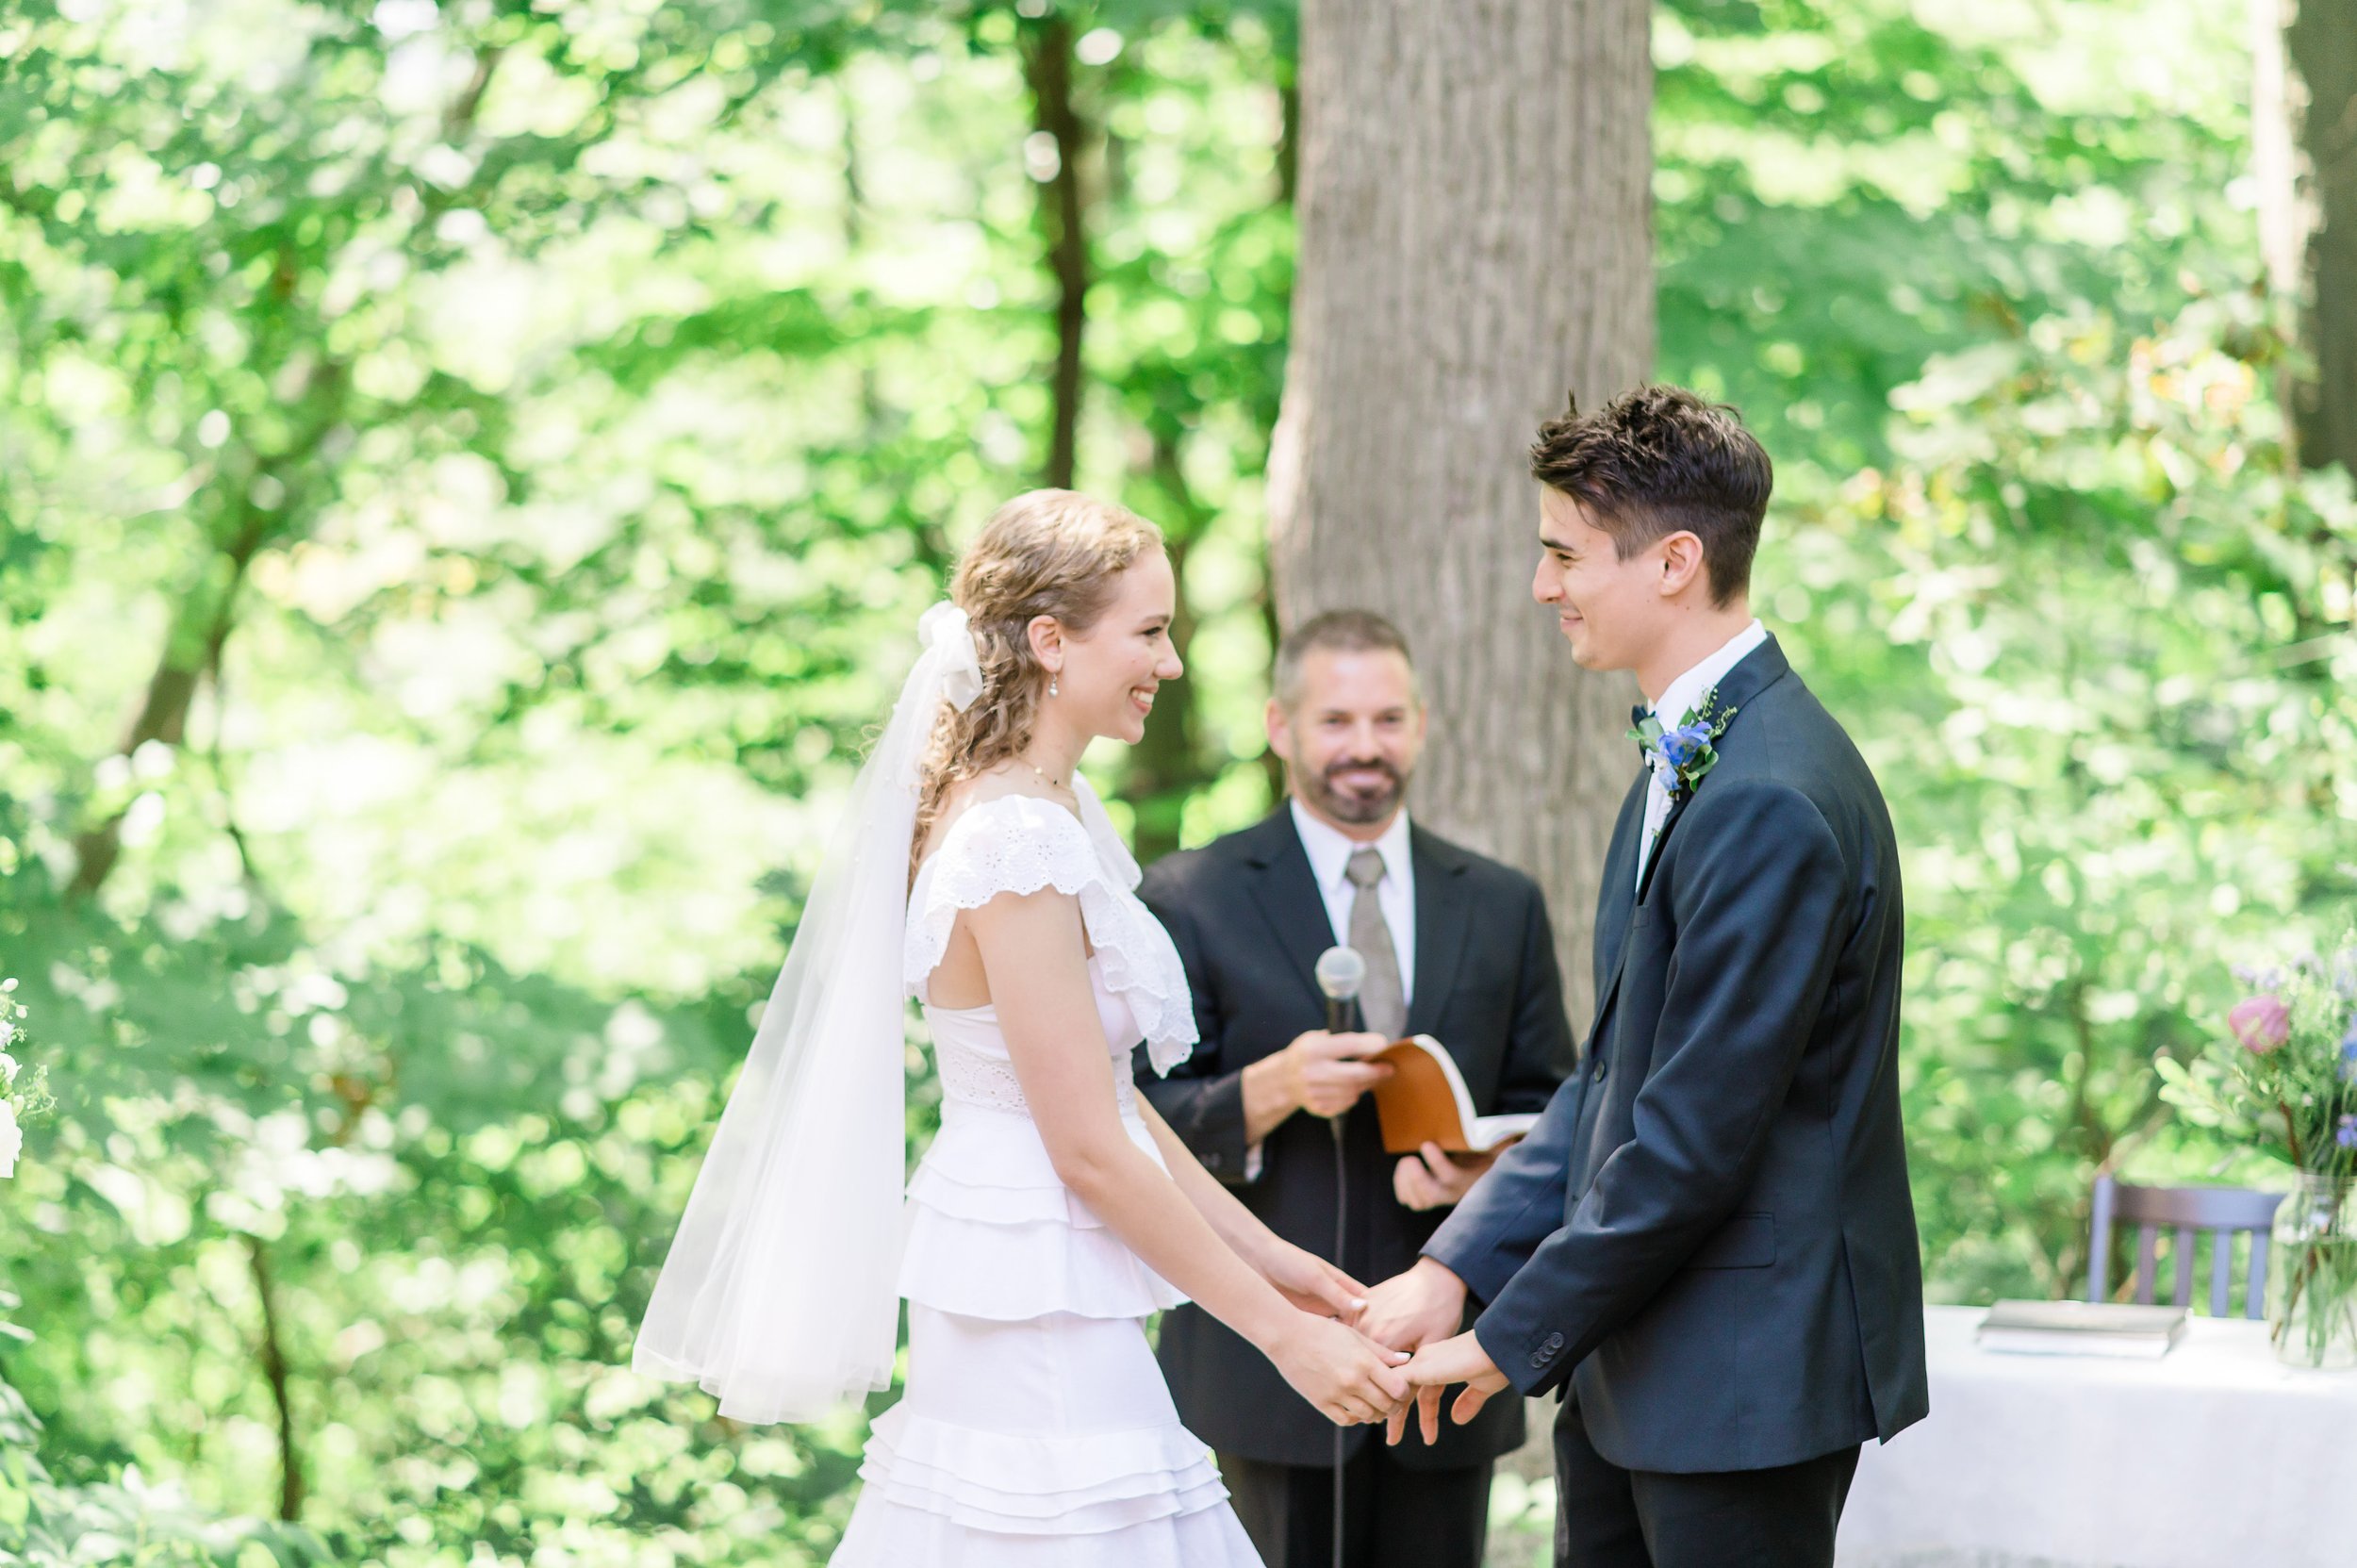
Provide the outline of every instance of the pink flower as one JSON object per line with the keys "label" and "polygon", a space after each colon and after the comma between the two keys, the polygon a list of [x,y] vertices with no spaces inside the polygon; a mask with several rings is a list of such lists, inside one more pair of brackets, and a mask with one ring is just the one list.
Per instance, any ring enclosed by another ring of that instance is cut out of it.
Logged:
{"label": "pink flower", "polygon": [[2287,1009],[2282,1000],[2270,994],[2251,997],[2236,1005],[2228,1013],[2227,1022],[2236,1040],[2254,1054],[2266,1055],[2283,1045],[2288,1037],[2290,1021]]}

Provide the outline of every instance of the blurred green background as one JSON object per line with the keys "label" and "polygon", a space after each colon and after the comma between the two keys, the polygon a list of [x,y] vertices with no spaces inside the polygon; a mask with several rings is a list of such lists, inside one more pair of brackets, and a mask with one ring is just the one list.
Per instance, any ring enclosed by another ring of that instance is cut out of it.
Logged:
{"label": "blurred green background", "polygon": [[[1150,744],[1098,769],[1146,855],[1250,821],[1273,800],[1258,726],[1269,642],[1261,477],[1284,369],[1297,21],[1290,5],[1244,1],[378,0],[8,1],[0,16],[0,946],[59,1104],[0,1194],[0,1283],[22,1298],[1,1366],[0,1560],[587,1564],[822,1562],[848,1511],[860,1428],[743,1429],[625,1370],[634,1327],[837,800],[965,533],[1051,467],[1055,192],[1075,157],[1091,282],[1074,476],[1162,522],[1181,561],[1190,678],[1165,696]],[[2287,947],[2357,886],[2357,733],[2349,709],[2357,506],[2347,468],[2295,463],[2279,390],[2301,364],[2291,312],[2262,286],[2245,17],[2196,0],[1663,0],[1655,12],[1658,374],[1738,403],[1780,469],[1755,602],[1878,770],[1910,853],[1906,1104],[1931,1295],[1964,1301],[2080,1289],[2091,1171],[2231,1180],[2257,1169],[2164,1106],[2153,1061],[2201,1050],[2232,994],[2227,964]],[[1041,111],[1048,57],[1069,74],[1063,134]]]}

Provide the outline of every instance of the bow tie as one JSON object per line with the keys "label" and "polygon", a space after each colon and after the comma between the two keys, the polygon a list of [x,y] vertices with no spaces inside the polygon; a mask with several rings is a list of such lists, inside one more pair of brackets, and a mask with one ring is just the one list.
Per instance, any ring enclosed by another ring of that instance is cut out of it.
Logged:
{"label": "bow tie", "polygon": [[[1640,731],[1646,719],[1653,716],[1653,709],[1641,702],[1631,705],[1632,729]],[[1642,740],[1639,740],[1640,756],[1649,767],[1653,760],[1653,754]]]}

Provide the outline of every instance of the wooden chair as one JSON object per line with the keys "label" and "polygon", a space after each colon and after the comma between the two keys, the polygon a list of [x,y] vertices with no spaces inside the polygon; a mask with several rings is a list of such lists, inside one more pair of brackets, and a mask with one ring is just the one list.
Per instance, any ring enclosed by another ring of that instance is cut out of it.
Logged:
{"label": "wooden chair", "polygon": [[2099,1172],[2094,1188],[2088,1300],[2098,1302],[2109,1300],[2112,1233],[2116,1222],[2139,1226],[2134,1300],[2143,1305],[2155,1303],[2157,1246],[2161,1228],[2173,1227],[2174,1304],[2191,1306],[2197,1234],[2205,1231],[2211,1236],[2209,1316],[2227,1317],[2234,1234],[2250,1232],[2244,1317],[2254,1319],[2264,1316],[2266,1261],[2272,1218],[2284,1194],[2224,1187],[2161,1188],[2128,1185]]}

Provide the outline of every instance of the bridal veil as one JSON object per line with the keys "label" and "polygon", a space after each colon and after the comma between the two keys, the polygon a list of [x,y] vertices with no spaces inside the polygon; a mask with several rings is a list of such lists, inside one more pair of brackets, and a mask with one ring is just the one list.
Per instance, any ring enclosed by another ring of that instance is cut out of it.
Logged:
{"label": "bridal veil", "polygon": [[943,602],[918,622],[923,651],[855,784],[654,1289],[632,1358],[635,1370],[669,1380],[694,1381],[719,1398],[719,1414],[749,1423],[808,1422],[891,1383],[898,1329],[897,1267],[905,1164],[904,1001],[901,969],[907,873],[923,754],[944,701],[963,710],[981,695],[982,680],[965,612]]}

